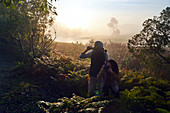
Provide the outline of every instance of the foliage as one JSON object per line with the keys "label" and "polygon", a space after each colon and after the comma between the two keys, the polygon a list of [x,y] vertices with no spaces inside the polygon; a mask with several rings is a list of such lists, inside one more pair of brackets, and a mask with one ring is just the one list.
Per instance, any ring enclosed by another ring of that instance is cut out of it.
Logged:
{"label": "foliage", "polygon": [[[121,79],[120,83],[121,97],[116,102],[114,97],[110,99],[96,96],[87,99],[87,91],[88,71],[90,60],[79,60],[79,55],[87,46],[80,43],[57,43],[51,44],[54,40],[50,34],[50,32],[46,32],[53,23],[53,15],[52,5],[46,0],[19,0],[17,4],[17,0],[5,0],[0,2],[0,14],[0,40],[2,40],[18,46],[18,51],[22,53],[25,62],[18,62],[13,71],[9,72],[9,76],[6,75],[1,77],[2,82],[0,82],[2,90],[0,90],[0,112],[44,112],[39,109],[36,103],[37,101],[40,108],[47,112],[101,112],[104,110],[110,109],[109,106],[120,106],[120,108],[115,108],[115,113],[121,109],[120,112],[169,112],[170,104],[170,96],[169,81],[167,80],[159,79],[168,75],[169,64],[165,63],[169,61],[169,54],[166,52],[169,51],[169,7],[162,11],[161,15],[145,21],[143,25],[144,27],[140,34],[135,35],[128,43],[129,50],[134,54],[134,56],[129,52],[126,44],[116,43],[111,42],[107,44],[105,42],[104,46],[108,51],[109,57],[115,60],[119,65],[121,69]],[[24,63],[30,63],[34,66],[27,68]],[[90,44],[94,43],[94,40],[90,40]],[[22,76],[18,76],[19,72]],[[151,75],[159,77],[151,77]],[[74,93],[72,97],[70,96]]]}
{"label": "foliage", "polygon": [[0,33],[2,38],[6,40],[10,43],[18,46],[18,50],[17,51],[21,53],[24,60],[24,63],[29,63],[33,64],[36,57],[40,57],[44,54],[47,54],[49,49],[50,44],[54,41],[53,37],[50,35],[50,31],[46,32],[49,27],[53,24],[53,19],[54,19],[52,11],[44,11],[40,9],[39,8],[41,4],[37,1],[35,0],[31,0],[33,1],[25,1],[22,5],[18,4],[15,4],[16,8],[15,10],[11,8],[7,8],[0,4],[1,8],[0,15],[1,15],[0,19],[0,23],[1,27],[0,28],[2,32]]}
{"label": "foliage", "polygon": [[[36,101],[38,101],[38,98],[41,98],[37,96],[40,94],[37,91],[38,86],[34,85],[32,85],[29,83],[22,82],[16,87],[16,82],[18,83],[18,81],[15,81],[15,83],[12,84],[15,84],[15,86],[10,86],[10,87],[6,93],[1,93],[0,96],[1,96],[0,101],[0,111],[3,112],[13,113],[24,112],[43,112],[43,111],[37,108]],[[9,80],[8,83],[10,83]]]}
{"label": "foliage", "polygon": [[[129,74],[121,80],[123,85],[127,88],[129,83],[134,84],[131,88],[123,90],[122,88],[120,100],[115,101],[117,100],[114,98],[110,99],[106,101],[106,98],[100,97],[95,96],[90,98],[86,98],[75,95],[71,98],[70,99],[66,97],[61,98],[56,102],[50,103],[52,102],[39,101],[38,104],[44,111],[49,112],[94,112],[96,113],[100,111],[101,112],[104,110],[106,113],[108,109],[112,109],[108,107],[110,106],[114,106],[119,105],[122,107],[116,109],[116,111],[123,112],[130,112],[134,113],[139,112],[162,112],[164,111],[169,112],[169,101],[170,95],[169,90],[169,81],[155,78],[156,77],[148,77],[140,75],[140,73],[135,73],[129,71],[125,73]],[[134,77],[136,78],[131,81],[130,79],[132,79],[134,75],[135,74],[136,76]],[[96,98],[97,99],[92,99],[92,98]],[[124,81],[125,84],[123,84]]]}
{"label": "foliage", "polygon": [[0,3],[2,3],[5,7],[9,8],[11,6],[13,8],[15,8],[15,4],[18,3],[23,4],[22,1],[25,2],[27,0],[11,0],[13,1],[9,0],[1,0]]}
{"label": "foliage", "polygon": [[136,85],[131,89],[127,90],[127,89],[121,92],[122,93],[121,98],[125,103],[129,103],[130,104],[126,107],[130,110],[134,112],[154,112],[155,108],[160,108],[164,109],[169,110],[168,107],[169,106],[168,101],[169,96],[168,94],[169,90],[170,90],[168,86],[169,86],[169,82],[165,80],[158,79],[153,77],[145,77],[147,78],[140,79]]}
{"label": "foliage", "polygon": [[45,56],[45,55],[40,58],[38,58],[34,61],[36,61],[35,63],[36,65],[39,64],[45,65],[50,68],[55,68],[58,72],[59,73],[66,74],[70,73],[70,76],[72,76],[71,74],[75,73],[73,72],[78,73],[78,72],[80,73],[85,72],[84,74],[84,75],[88,74],[86,72],[87,71],[89,66],[89,62],[76,60],[73,59],[58,52],[51,51],[50,54],[50,56],[49,57]]}
{"label": "foliage", "polygon": [[[4,5],[4,6],[8,8],[11,7],[14,9],[16,8],[16,4],[19,4],[24,5],[22,4],[28,1],[26,0],[1,0],[0,3]],[[40,2],[40,7],[38,8],[41,8],[43,10],[52,10],[53,4],[52,6],[52,1],[57,1],[55,0],[48,1],[46,0],[38,0],[39,4]]]}
{"label": "foliage", "polygon": [[66,43],[58,42],[54,42],[51,47],[52,49],[53,50],[59,53],[63,53],[61,54],[71,57],[73,59],[78,60],[81,53],[86,49],[86,45],[84,45],[80,43],[76,42],[78,43]]}
{"label": "foliage", "polygon": [[63,112],[78,113],[78,112],[83,113],[99,113],[97,112],[102,110],[100,109],[104,109],[102,108],[112,102],[112,100],[101,100],[100,97],[96,96],[89,98],[85,98],[78,96],[74,94],[73,93],[73,97],[69,99],[70,98],[65,97],[58,99],[58,102],[51,103],[47,102],[41,101],[38,102],[39,107],[43,109],[47,112]]}
{"label": "foliage", "polygon": [[[122,106],[121,108],[122,110],[119,108],[116,110],[121,112],[125,111],[130,112],[128,111],[137,112],[153,112],[157,108],[161,109],[168,110],[169,102],[169,81],[160,79],[154,77],[150,77],[145,73],[141,71],[142,72],[134,72],[130,70],[126,70],[121,70],[124,75],[121,79],[121,81],[119,85],[122,92],[121,91],[122,94],[120,99],[121,100],[113,104],[113,103],[112,102],[112,106],[116,106],[114,104],[118,104]],[[65,74],[60,74],[60,76],[64,76],[64,78],[58,80],[59,76],[54,76],[53,80],[56,81],[60,81],[66,88],[67,86],[68,92],[70,92],[75,93],[82,96],[81,98],[78,96],[73,97],[69,99],[70,98],[62,97],[60,101],[52,103],[48,102],[42,101],[39,102],[39,106],[45,110],[47,112],[90,112],[85,110],[95,110],[92,112],[98,112],[99,108],[96,109],[92,108],[86,108],[85,104],[83,108],[79,108],[82,104],[83,103],[77,104],[77,102],[81,101],[82,97],[84,99],[89,99],[84,97],[87,97],[87,71],[85,68],[83,69],[78,66],[79,67],[69,68],[72,70],[67,70],[63,69],[66,68],[63,63],[61,68],[64,68],[57,72],[63,73]],[[56,57],[67,65],[67,61],[70,66],[72,65],[69,58],[62,58],[63,56],[60,57]],[[48,58],[48,62],[52,64],[56,64],[50,60],[52,58]],[[103,109],[108,109],[108,105],[106,103],[106,106],[102,106]],[[57,60],[54,61],[59,63]],[[73,92],[73,88],[77,90],[74,90]],[[80,101],[75,101],[75,99]],[[94,99],[94,104],[96,102]],[[58,65],[54,65],[52,66],[56,66]],[[74,62],[77,60],[73,61]]]}
{"label": "foliage", "polygon": [[[54,53],[53,55],[52,53],[50,57],[45,57],[44,55],[41,59],[37,58],[36,60],[36,64],[35,66],[37,69],[38,67],[38,73],[36,72],[34,72],[35,69],[33,71],[36,77],[36,75],[39,73],[40,75],[45,74],[46,74],[53,80],[57,83],[59,82],[62,85],[66,88],[67,88],[67,94],[74,93],[78,94],[82,96],[87,96],[87,88],[88,70],[88,65],[90,65],[86,62],[82,62],[75,60],[72,59],[66,56],[61,55],[58,53]],[[43,68],[40,68],[41,67]]]}
{"label": "foliage", "polygon": [[150,74],[154,75],[158,74],[159,76],[162,72],[162,75],[168,77],[169,73],[168,69],[170,65],[170,56],[169,52],[168,52],[170,48],[169,49],[170,42],[169,44],[170,38],[170,26],[169,22],[170,14],[170,7],[168,7],[162,11],[160,16],[154,16],[153,19],[149,19],[144,22],[143,25],[144,27],[142,31],[134,36],[129,40],[128,45],[129,50],[134,56],[140,60]]}
{"label": "foliage", "polygon": [[144,78],[148,77],[146,74],[139,71],[137,72],[133,72],[132,70],[128,70],[124,69],[125,70],[121,70],[121,72],[123,75],[122,79],[121,77],[120,86],[121,90],[130,89],[131,89],[135,86],[139,84],[139,82],[141,82]]}
{"label": "foliage", "polygon": [[[20,79],[19,85],[16,85],[17,77],[14,83],[16,87],[10,89],[6,88],[7,92],[0,95],[2,98],[0,99],[1,109],[7,112],[9,111],[20,112],[43,112],[42,109],[39,109],[36,103],[38,101],[39,106],[47,112],[100,112],[109,112],[107,110],[113,109],[114,111],[122,113],[127,112],[155,112],[168,111],[170,103],[169,101],[170,97],[169,88],[169,81],[153,77],[149,77],[149,75],[141,71],[135,72],[131,70],[124,69],[120,71],[124,76],[122,77],[119,85],[122,93],[120,99],[111,98],[111,99],[100,97],[96,97],[87,98],[87,87],[88,75],[89,61],[83,60],[79,61],[71,58],[60,53],[61,52],[51,51],[50,56],[43,55],[42,58],[36,58],[34,66],[23,74]],[[23,70],[23,64],[22,62],[15,66],[22,70]],[[72,93],[76,94],[72,97]]]}
{"label": "foliage", "polygon": [[[28,69],[27,70],[23,69],[25,65],[21,62],[18,63],[15,68],[15,72],[13,71],[9,72],[9,77],[8,84],[4,82],[4,86],[8,86],[11,88],[5,87],[5,89],[9,92],[5,92],[0,95],[2,97],[0,100],[0,111],[5,112],[42,112],[38,107],[36,103],[37,101],[42,100],[50,101],[54,101],[61,97],[65,96],[69,97],[74,93],[83,96],[87,96],[87,81],[88,77],[87,72],[87,68],[83,62],[74,61],[70,58],[62,55],[58,55],[54,57],[53,58],[52,53],[50,57],[44,56],[40,59],[41,58],[37,58],[35,63],[36,63],[32,68]],[[18,72],[22,72],[22,76],[18,76]],[[12,83],[10,82],[13,81]]]}
{"label": "foliage", "polygon": [[110,43],[104,43],[104,47],[107,49],[108,53],[110,59],[114,59],[118,64],[121,69],[125,68],[129,70],[133,70],[137,71],[141,69],[142,66],[141,65],[138,59],[133,56],[128,50],[127,45],[123,43],[115,43],[110,41]]}
{"label": "foliage", "polygon": [[133,37],[132,36],[132,40],[129,40],[128,45],[130,51],[136,53],[134,54],[139,54],[143,52],[147,54],[153,54],[157,55],[167,62],[168,63],[170,63],[168,60],[168,56],[166,55],[166,51],[170,50],[169,49],[169,42],[170,36],[169,31],[170,27],[169,25],[170,11],[170,7],[167,7],[166,9],[162,11],[160,16],[158,17],[155,16],[153,19],[149,19],[144,22],[143,25],[144,27],[142,31],[138,34]]}
{"label": "foliage", "polygon": [[158,108],[157,107],[154,111],[157,113],[169,113],[169,111],[164,109]]}
{"label": "foliage", "polygon": [[[140,70],[141,66],[140,62],[133,56],[129,52],[126,44],[122,43],[115,43],[110,41],[110,43],[104,43],[104,47],[107,51],[110,59],[114,59],[118,64],[121,69],[125,68],[129,70]],[[93,46],[94,40],[90,40],[90,42],[85,45],[80,43],[66,43],[56,42],[52,44],[51,48],[58,53],[61,53],[65,55],[70,57],[75,60],[79,60],[83,61],[90,62],[90,59],[79,59],[80,54],[85,50],[88,45],[89,45]]]}
{"label": "foliage", "polygon": [[22,62],[18,62],[18,64],[14,67],[17,69],[22,69],[24,65],[24,63]]}

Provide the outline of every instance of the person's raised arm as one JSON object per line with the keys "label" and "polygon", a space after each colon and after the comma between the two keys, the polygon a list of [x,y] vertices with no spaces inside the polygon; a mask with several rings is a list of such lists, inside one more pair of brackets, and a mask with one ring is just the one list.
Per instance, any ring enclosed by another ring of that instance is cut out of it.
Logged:
{"label": "person's raised arm", "polygon": [[105,52],[105,60],[108,61],[109,59],[107,52]]}
{"label": "person's raised arm", "polygon": [[90,46],[89,45],[85,51],[81,53],[80,58],[91,58],[92,54],[92,51],[87,53],[85,53],[93,48]]}

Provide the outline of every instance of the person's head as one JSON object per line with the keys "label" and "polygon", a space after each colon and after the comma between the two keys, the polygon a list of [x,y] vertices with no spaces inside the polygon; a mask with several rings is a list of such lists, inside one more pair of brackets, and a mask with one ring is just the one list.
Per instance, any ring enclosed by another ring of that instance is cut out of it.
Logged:
{"label": "person's head", "polygon": [[103,43],[100,41],[96,41],[94,45],[94,49],[97,50],[99,50],[103,48]]}
{"label": "person's head", "polygon": [[112,71],[119,75],[119,71],[118,66],[116,62],[113,60],[111,59],[107,61],[106,66],[107,64],[110,68],[111,66]]}

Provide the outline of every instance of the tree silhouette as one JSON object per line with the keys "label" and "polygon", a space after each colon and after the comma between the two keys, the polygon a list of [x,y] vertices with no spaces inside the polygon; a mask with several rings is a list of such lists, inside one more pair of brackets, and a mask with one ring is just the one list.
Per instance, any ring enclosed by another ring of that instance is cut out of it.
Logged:
{"label": "tree silhouette", "polygon": [[[2,14],[2,18],[0,18],[0,32],[1,30],[0,34],[0,38],[4,39],[10,43],[15,43],[19,49],[20,50],[15,52],[21,52],[23,59],[24,63],[28,63],[32,65],[34,63],[35,59],[35,58],[39,58],[43,55],[48,54],[49,50],[49,47],[56,37],[55,35],[55,38],[52,37],[50,32],[47,32],[48,28],[50,28],[52,25],[54,21],[53,14],[52,16],[51,10],[43,11],[45,10],[40,10],[40,7],[41,3],[40,3],[36,0],[31,0],[28,2],[24,2],[21,6],[20,4],[16,4],[15,9],[11,8],[4,7],[4,5],[0,4],[1,9],[0,12],[1,16]],[[56,30],[55,33],[56,35]]]}
{"label": "tree silhouette", "polygon": [[154,16],[153,19],[149,19],[144,22],[143,25],[144,27],[142,31],[138,34],[137,34],[130,39],[128,43],[128,47],[130,51],[131,52],[138,56],[141,55],[151,55],[158,56],[162,59],[167,63],[170,64],[170,52],[169,54],[170,46],[170,7],[167,7],[166,9],[161,12],[160,16]]}
{"label": "tree silhouette", "polygon": [[114,37],[119,35],[120,33],[119,29],[117,27],[118,22],[113,16],[110,20],[110,22],[106,25],[110,28],[111,32],[110,30],[110,35]]}
{"label": "tree silhouette", "polygon": [[[49,10],[53,11],[53,12],[56,16],[57,14],[55,10],[56,9],[53,5],[52,2],[54,1],[58,1],[56,0],[49,0],[51,1],[45,0],[37,0],[38,3],[39,1],[40,6],[39,4],[39,8],[45,11]],[[26,2],[31,2],[31,0],[0,0],[0,3],[4,5],[4,6],[8,8],[11,7],[14,9],[15,9],[16,5],[17,4],[21,4],[21,5]]]}

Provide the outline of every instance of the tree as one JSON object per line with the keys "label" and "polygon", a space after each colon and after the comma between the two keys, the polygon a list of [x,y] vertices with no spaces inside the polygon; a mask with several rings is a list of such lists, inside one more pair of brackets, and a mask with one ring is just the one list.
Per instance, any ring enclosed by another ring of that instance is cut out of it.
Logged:
{"label": "tree", "polygon": [[170,65],[170,7],[165,8],[160,14],[160,16],[154,16],[153,19],[149,19],[145,21],[144,22],[142,31],[138,34],[134,35],[128,42],[128,46],[129,50],[136,58],[140,59],[141,63],[144,63],[141,65],[144,65],[145,69],[148,70],[154,74],[157,72],[160,73],[166,72],[166,75],[170,74],[168,69]]}
{"label": "tree", "polygon": [[113,16],[110,20],[110,21],[107,25],[111,30],[111,36],[118,36],[120,33],[119,29],[117,27],[118,22]]}
{"label": "tree", "polygon": [[50,26],[52,26],[54,17],[53,18],[53,14],[51,10],[44,11],[44,10],[40,8],[41,3],[36,0],[30,0],[32,1],[25,2],[21,5],[19,4],[15,4],[15,10],[12,8],[7,8],[2,5],[1,4],[0,16],[1,14],[0,21],[0,29],[5,32],[1,32],[1,38],[5,39],[9,42],[11,42],[16,43],[18,47],[19,47],[23,57],[25,63],[33,64],[35,58],[40,57],[48,52],[50,44],[54,41],[56,37],[54,38],[51,36],[50,31],[48,33],[47,31]]}
{"label": "tree", "polygon": [[158,56],[164,60],[166,62],[170,64],[169,57],[170,57],[168,52],[170,51],[170,7],[167,7],[166,9],[162,11],[160,16],[159,17],[155,16],[151,19],[146,20],[143,24],[144,28],[143,29],[140,33],[133,36],[131,40],[130,39],[128,43],[128,47],[130,51],[131,52],[132,52],[136,55],[140,55],[144,53],[147,55],[149,54],[153,54]]}
{"label": "tree", "polygon": [[[8,8],[12,6],[14,9],[16,5],[17,3],[18,5],[18,3],[22,5],[22,4],[26,2],[30,2],[32,0],[1,0],[0,3],[4,5],[4,6]],[[50,0],[50,2],[46,0],[38,0],[36,1],[40,3],[40,8],[43,10],[47,10],[45,11],[50,10],[51,10],[53,6],[52,3],[52,1],[57,1],[55,0]],[[54,13],[56,13],[55,11]]]}

